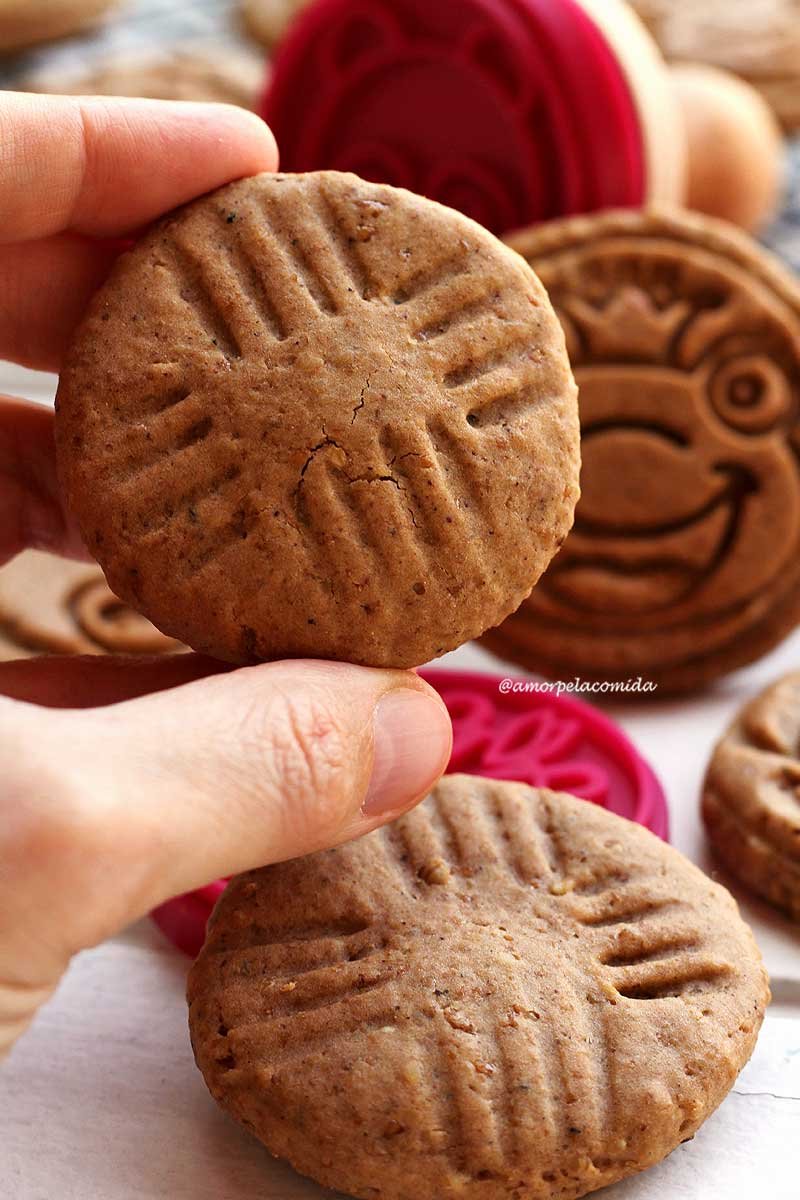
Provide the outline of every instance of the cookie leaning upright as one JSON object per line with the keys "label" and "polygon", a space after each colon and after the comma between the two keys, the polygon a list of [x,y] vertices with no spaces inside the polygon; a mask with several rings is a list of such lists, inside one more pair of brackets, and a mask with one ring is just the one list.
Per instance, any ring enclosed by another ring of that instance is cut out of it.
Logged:
{"label": "cookie leaning upright", "polygon": [[792,673],[767,688],[744,708],[717,745],[708,768],[703,791],[702,812],[709,838],[722,861],[734,876],[795,919],[800,921],[800,673]]}
{"label": "cookie leaning upright", "polygon": [[796,279],[757,243],[726,223],[688,213],[619,211],[563,220],[516,234],[509,241],[536,269],[563,323],[579,389],[582,436],[582,494],[572,534],[529,601],[486,641],[495,652],[560,679],[574,675],[613,682],[640,675],[673,692],[695,688],[762,655],[800,622],[800,288]]}
{"label": "cookie leaning upright", "polygon": [[721,1102],[753,1050],[768,998],[767,979],[755,944],[730,895],[670,847],[642,828],[574,797],[474,777],[448,776],[419,808],[383,830],[336,849],[238,876],[215,908],[205,946],[189,977],[190,1028],[196,1060],[216,1100],[271,1150],[320,1183],[356,1197],[404,1200],[572,1200],[652,1165],[690,1137]]}
{"label": "cookie leaning upright", "polygon": [[57,446],[64,493],[113,590],[170,635],[230,662],[308,655],[397,668],[418,665],[496,625],[526,596],[568,532],[578,491],[579,440],[575,389],[560,327],[542,286],[524,261],[468,218],[412,194],[332,172],[301,176],[266,175],[231,185],[168,217],[123,258],[94,300],[69,353],[57,397]]}

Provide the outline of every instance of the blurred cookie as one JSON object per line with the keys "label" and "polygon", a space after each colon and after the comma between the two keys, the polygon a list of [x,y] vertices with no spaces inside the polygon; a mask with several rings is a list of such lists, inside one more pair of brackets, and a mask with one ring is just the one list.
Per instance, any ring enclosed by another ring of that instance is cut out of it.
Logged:
{"label": "blurred cookie", "polygon": [[554,223],[516,235],[509,241],[535,267],[562,320],[579,389],[582,432],[582,493],[573,533],[531,597],[486,643],[499,655],[555,677],[621,681],[638,674],[671,691],[690,689],[757,658],[781,640],[800,620],[800,288],[786,270],[751,240],[723,223],[687,214],[616,212]]}
{"label": "blurred cookie", "polygon": [[117,4],[119,0],[0,0],[0,54],[16,52],[33,45],[74,34],[95,23],[100,17]]}
{"label": "blurred cookie", "polygon": [[709,838],[729,871],[768,901],[800,921],[800,673],[792,673],[769,687],[742,710],[714,751],[704,783],[702,811]]}
{"label": "blurred cookie", "polygon": [[800,126],[800,0],[750,0],[746,3],[733,3],[728,0],[632,0],[632,5],[648,27],[668,59],[708,63],[729,69],[758,88],[771,105],[785,128],[791,130]]}
{"label": "blurred cookie", "polygon": [[25,81],[22,90],[65,95],[99,95],[229,103],[250,109],[255,108],[266,78],[265,64],[258,56],[232,48],[226,48],[213,55],[201,50],[179,50],[170,54],[127,56],[101,62],[91,71],[77,76],[41,72]]}
{"label": "blurred cookie", "polygon": [[344,847],[240,876],[229,885],[211,919],[207,942],[188,979],[189,1019],[196,1060],[216,1101],[279,1156],[321,1184],[367,1200],[541,1200],[575,1198],[650,1166],[691,1136],[724,1098],[753,1049],[768,998],[767,981],[757,948],[730,895],[671,848],[640,827],[576,798],[473,777],[452,776],[444,779],[422,806],[390,827]]}
{"label": "blurred cookie", "polygon": [[109,589],[100,569],[94,565],[78,563],[36,551],[26,551],[0,569],[0,662],[43,654],[159,654],[176,652],[184,647],[164,636],[142,617],[116,598]]}
{"label": "blurred cookie", "polygon": [[231,185],[166,219],[124,257],[96,297],[69,353],[57,396],[57,437],[64,492],[113,589],[167,633],[220,658],[236,662],[299,656],[331,658],[378,666],[411,667],[450,650],[499,621],[526,596],[568,532],[577,495],[578,431],[576,396],[560,326],[539,282],[521,258],[462,215],[409,193],[334,172],[301,176],[265,175]]}
{"label": "blurred cookie", "polygon": [[311,0],[241,0],[241,16],[245,28],[252,38],[270,49],[280,41],[297,15],[310,4]]}

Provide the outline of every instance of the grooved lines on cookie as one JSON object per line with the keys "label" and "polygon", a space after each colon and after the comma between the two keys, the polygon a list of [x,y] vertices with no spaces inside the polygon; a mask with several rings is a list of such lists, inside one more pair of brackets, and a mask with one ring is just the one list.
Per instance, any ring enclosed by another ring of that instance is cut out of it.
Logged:
{"label": "grooved lines on cookie", "polygon": [[[140,518],[145,534],[160,537],[180,519],[201,525],[212,544],[189,557],[187,573],[201,571],[244,537],[242,504],[258,521],[260,482],[240,459],[240,447],[225,415],[207,416],[206,389],[226,389],[226,373],[246,372],[267,353],[278,389],[290,386],[290,372],[301,340],[313,349],[315,332],[341,320],[358,321],[360,310],[381,311],[395,335],[404,322],[408,352],[433,374],[452,399],[452,408],[415,433],[386,423],[369,450],[370,471],[352,477],[346,442],[322,433],[299,477],[291,508],[282,518],[304,533],[313,575],[325,580],[350,543],[354,562],[366,550],[378,556],[383,570],[398,560],[385,536],[386,516],[371,509],[367,484],[387,484],[380,505],[390,507],[389,525],[411,548],[423,587],[434,548],[444,545],[473,558],[476,571],[480,566],[480,540],[493,534],[491,511],[483,512],[481,428],[512,427],[535,407],[543,359],[506,305],[504,285],[487,279],[481,253],[465,241],[433,263],[410,273],[402,285],[388,290],[367,258],[366,243],[346,233],[345,217],[322,187],[312,197],[293,188],[290,202],[276,191],[232,211],[219,207],[194,215],[192,225],[168,225],[160,253],[162,274],[169,283],[173,307],[191,316],[195,343],[213,345],[227,369],[209,382],[164,371],[128,418],[139,432],[147,421],[146,439],[137,451],[130,428],[120,427],[119,445],[123,466],[117,482],[130,493],[133,520],[144,484],[162,487],[168,497],[161,519],[154,522],[143,497]],[[366,382],[351,417],[355,425],[365,404],[380,403]],[[176,495],[172,482],[178,465],[192,486]],[[311,501],[303,477],[312,462],[317,473]],[[332,549],[328,533],[339,525],[344,533]],[[236,400],[250,410],[263,400],[255,396]],[[380,224],[376,218],[375,242],[381,241]]]}
{"label": "grooved lines on cookie", "polygon": [[[482,779],[466,823],[464,806],[440,795],[368,840],[364,847],[375,873],[375,891],[364,897],[365,915],[305,929],[251,927],[216,951],[228,971],[258,989],[258,1003],[250,1016],[225,1017],[224,1051],[243,1086],[251,1054],[258,1052],[274,1073],[358,1029],[386,1038],[415,1024],[408,990],[433,970],[431,1000],[422,999],[438,1047],[435,1058],[411,1058],[407,1082],[413,1093],[436,1097],[432,1122],[457,1155],[459,1168],[490,1172],[524,1154],[534,1137],[558,1144],[575,1124],[591,1147],[602,1145],[605,1120],[614,1103],[605,1015],[609,1004],[678,1001],[723,987],[735,968],[709,950],[691,909],[678,899],[658,896],[658,885],[643,873],[587,868],[548,804],[527,804],[524,795]],[[496,994],[496,978],[484,978],[478,995],[456,998],[450,973],[436,974],[436,938],[464,944],[466,965],[471,940],[486,948],[503,988]],[[517,967],[535,960],[537,937],[566,938],[567,949],[559,976],[528,991]],[[379,916],[382,896],[393,895],[391,918]],[[442,1085],[434,1087],[432,1075],[445,1078],[448,1104],[442,1105]],[[568,931],[581,948],[577,958]]]}

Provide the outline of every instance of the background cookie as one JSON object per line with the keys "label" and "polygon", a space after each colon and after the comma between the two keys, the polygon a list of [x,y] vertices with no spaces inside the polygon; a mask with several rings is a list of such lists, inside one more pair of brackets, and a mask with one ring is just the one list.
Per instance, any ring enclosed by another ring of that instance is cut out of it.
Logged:
{"label": "background cookie", "polygon": [[78,563],[36,551],[25,551],[0,569],[0,662],[43,654],[158,654],[179,651],[182,647],[156,630],[152,625],[117,599],[109,589],[100,569],[94,565]]}
{"label": "background cookie", "polygon": [[242,20],[247,31],[255,40],[270,48],[279,42],[296,16],[309,4],[312,0],[241,0],[241,10]]}
{"label": "background cookie", "polygon": [[730,872],[770,902],[800,921],[800,673],[793,673],[769,687],[745,707],[715,749],[704,783],[702,810],[706,829],[718,854]]}
{"label": "background cookie", "polygon": [[165,632],[220,658],[237,661],[295,656],[336,658],[376,666],[414,666],[453,648],[501,620],[527,594],[568,531],[577,494],[578,438],[576,395],[559,324],[541,286],[522,260],[467,218],[408,193],[331,172],[304,176],[262,176],[224,188],[164,221],[121,261],[89,310],[62,373],[57,402],[57,437],[64,492],[113,589]]}
{"label": "background cookie", "polygon": [[92,24],[115,5],[119,0],[0,0],[0,53],[15,52],[28,46],[73,34]]}
{"label": "background cookie", "polygon": [[178,50],[169,54],[144,55],[113,58],[98,64],[89,72],[78,76],[41,73],[26,80],[21,89],[54,94],[127,96],[157,99],[223,102],[254,109],[265,81],[265,67],[261,57],[227,47],[215,54],[199,49]]}
{"label": "background cookie", "polygon": [[693,1133],[724,1097],[753,1048],[769,992],[758,952],[729,895],[676,852],[639,827],[572,797],[472,777],[450,776],[419,809],[386,829],[339,849],[237,877],[217,905],[206,945],[189,979],[190,1024],[196,1059],[215,1098],[276,1154],[327,1186],[364,1198],[379,1195],[387,1200],[534,1200],[575,1198],[654,1163]]}
{"label": "background cookie", "polygon": [[761,91],[787,129],[800,127],[800,0],[749,0],[745,3],[733,3],[728,0],[632,0],[632,5],[654,35],[666,57],[675,60],[706,62],[732,70],[746,79]]}
{"label": "background cookie", "polygon": [[800,619],[800,291],[794,279],[753,242],[727,225],[691,215],[629,212],[564,221],[517,235],[510,242],[535,266],[561,318],[580,391],[583,466],[581,498],[572,535],[529,601],[486,642],[498,654],[557,677],[623,679],[640,674],[670,691],[695,687],[755,658],[778,642]]}

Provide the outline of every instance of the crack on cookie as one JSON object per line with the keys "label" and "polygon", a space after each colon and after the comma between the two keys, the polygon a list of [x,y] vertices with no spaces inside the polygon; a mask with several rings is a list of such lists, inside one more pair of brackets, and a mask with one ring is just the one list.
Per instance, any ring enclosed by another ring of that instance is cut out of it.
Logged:
{"label": "crack on cookie", "polygon": [[354,423],[358,414],[365,406],[365,394],[370,386],[370,379],[369,376],[361,390],[358,403],[354,408],[351,423],[351,427]]}

